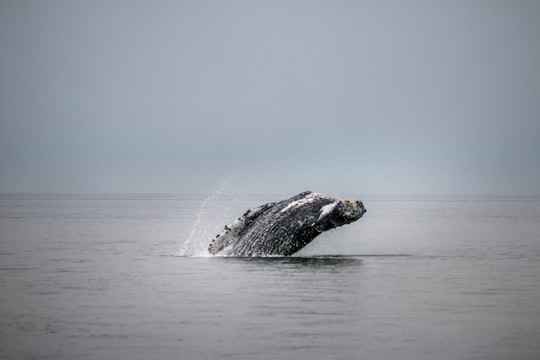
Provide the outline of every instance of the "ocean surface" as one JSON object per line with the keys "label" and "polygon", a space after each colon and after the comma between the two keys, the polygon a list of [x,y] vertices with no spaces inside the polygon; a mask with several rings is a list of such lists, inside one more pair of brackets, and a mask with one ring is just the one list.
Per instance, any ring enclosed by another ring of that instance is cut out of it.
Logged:
{"label": "ocean surface", "polygon": [[325,233],[292,258],[243,258],[207,257],[205,250],[211,238],[248,208],[292,195],[214,195],[134,195],[0,194],[0,359],[411,359],[540,359],[540,198],[409,197],[355,196],[351,198],[362,200],[368,212],[358,222]]}

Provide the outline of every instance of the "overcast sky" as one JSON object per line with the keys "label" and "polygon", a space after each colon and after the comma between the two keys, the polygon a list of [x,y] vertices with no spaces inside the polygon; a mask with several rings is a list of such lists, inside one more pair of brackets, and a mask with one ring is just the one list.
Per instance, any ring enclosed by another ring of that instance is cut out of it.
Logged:
{"label": "overcast sky", "polygon": [[56,1],[0,1],[0,192],[214,192],[226,178],[226,192],[289,193],[310,190],[333,193],[427,194],[540,194],[540,1],[311,1],[200,1]]}

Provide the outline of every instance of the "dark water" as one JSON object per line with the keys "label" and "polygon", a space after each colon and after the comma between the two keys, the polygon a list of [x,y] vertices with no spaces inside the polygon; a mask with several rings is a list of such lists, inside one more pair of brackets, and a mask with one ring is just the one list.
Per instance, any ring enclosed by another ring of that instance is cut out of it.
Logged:
{"label": "dark water", "polygon": [[246,208],[271,200],[273,196],[248,196],[112,195],[0,195],[0,359],[414,359],[539,359],[540,351],[540,198],[423,198],[361,197],[369,212],[359,222],[328,233],[303,250],[300,257],[247,259],[178,256],[183,254],[202,255],[209,239],[226,223],[238,217]]}

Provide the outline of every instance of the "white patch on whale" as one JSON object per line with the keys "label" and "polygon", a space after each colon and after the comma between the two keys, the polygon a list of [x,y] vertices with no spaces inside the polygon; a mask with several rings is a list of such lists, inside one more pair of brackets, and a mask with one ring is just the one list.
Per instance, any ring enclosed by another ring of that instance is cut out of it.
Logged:
{"label": "white patch on whale", "polygon": [[320,220],[327,215],[333,211],[336,206],[339,202],[340,201],[336,201],[334,202],[324,206],[320,209],[320,214],[318,220]]}
{"label": "white patch on whale", "polygon": [[303,198],[292,202],[280,211],[282,213],[290,209],[310,203],[317,199],[326,198],[330,199],[331,198],[327,196],[319,193],[311,193],[309,194]]}

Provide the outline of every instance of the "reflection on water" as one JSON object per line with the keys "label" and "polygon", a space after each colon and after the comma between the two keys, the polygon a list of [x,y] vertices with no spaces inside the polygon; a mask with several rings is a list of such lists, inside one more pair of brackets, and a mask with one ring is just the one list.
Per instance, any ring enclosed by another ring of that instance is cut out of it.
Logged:
{"label": "reflection on water", "polygon": [[358,257],[350,256],[315,256],[311,257],[216,257],[216,259],[222,259],[225,261],[239,263],[255,264],[261,266],[271,266],[293,268],[300,268],[304,267],[313,268],[326,268],[331,267],[335,268],[342,267],[359,266],[362,264],[362,260]]}

